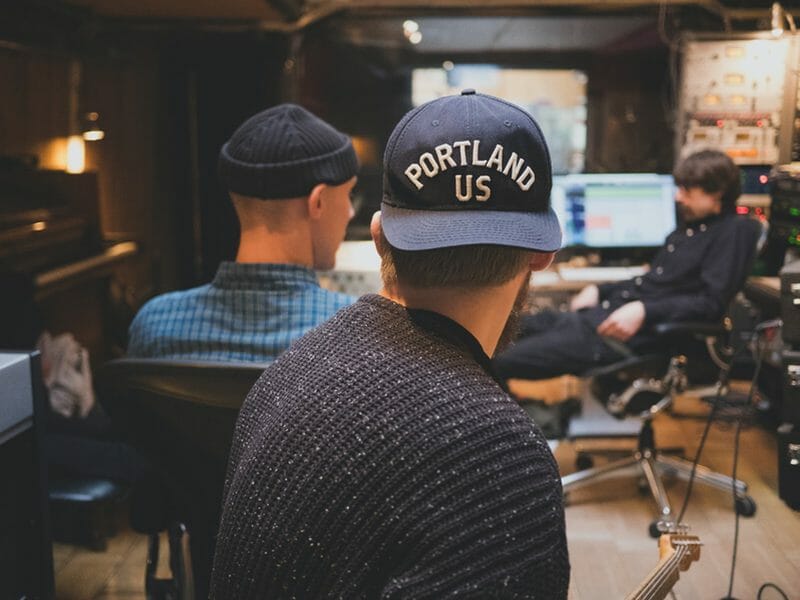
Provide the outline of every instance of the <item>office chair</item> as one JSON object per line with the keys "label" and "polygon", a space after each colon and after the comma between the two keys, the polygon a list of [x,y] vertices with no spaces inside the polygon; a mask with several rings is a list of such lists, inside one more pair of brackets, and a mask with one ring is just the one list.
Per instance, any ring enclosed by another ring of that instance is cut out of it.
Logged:
{"label": "office chair", "polygon": [[[608,476],[631,470],[644,477],[651,493],[659,508],[659,518],[651,523],[649,530],[653,538],[660,535],[659,522],[673,526],[675,517],[661,478],[664,474],[673,474],[685,480],[690,478],[693,468],[692,462],[657,447],[653,423],[655,416],[671,409],[677,396],[685,394],[708,398],[724,398],[728,393],[728,377],[734,355],[731,318],[725,317],[717,323],[697,322],[663,323],[655,327],[656,340],[652,352],[641,354],[628,353],[627,357],[613,364],[593,369],[581,375],[591,380],[594,396],[606,400],[604,410],[618,418],[628,417],[623,424],[615,423],[594,406],[584,403],[584,414],[571,420],[567,435],[569,440],[623,437],[638,438],[637,448],[632,456],[594,468],[591,453],[609,453],[601,450],[578,451],[576,465],[581,471],[561,477],[565,496]],[[743,482],[712,471],[698,464],[694,469],[696,482],[728,492],[735,488],[735,510],[743,516],[753,516],[756,510],[755,502],[747,493],[747,485]],[[763,246],[766,235],[766,224],[753,220],[753,260]]]}
{"label": "office chair", "polygon": [[[150,359],[119,359],[107,363],[100,372],[99,384],[106,400],[107,409],[129,442],[147,458],[157,475],[157,481],[144,483],[132,499],[132,521],[134,528],[150,536],[146,577],[147,598],[207,598],[229,451],[239,409],[248,392],[264,369],[264,365],[173,361]],[[173,579],[160,580],[155,577],[158,562],[159,532],[167,528]],[[182,548],[183,532],[188,530],[189,538],[191,576],[186,572]]]}

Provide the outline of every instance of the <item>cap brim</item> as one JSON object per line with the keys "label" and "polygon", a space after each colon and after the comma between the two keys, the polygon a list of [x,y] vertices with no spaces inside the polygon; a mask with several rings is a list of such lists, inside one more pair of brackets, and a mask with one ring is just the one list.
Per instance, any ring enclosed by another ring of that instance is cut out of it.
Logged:
{"label": "cap brim", "polygon": [[519,212],[476,210],[415,210],[394,207],[384,203],[381,207],[381,224],[386,238],[394,248],[411,251],[479,244],[501,245],[547,252],[557,251],[561,248],[562,234],[556,213],[550,208],[545,212]]}

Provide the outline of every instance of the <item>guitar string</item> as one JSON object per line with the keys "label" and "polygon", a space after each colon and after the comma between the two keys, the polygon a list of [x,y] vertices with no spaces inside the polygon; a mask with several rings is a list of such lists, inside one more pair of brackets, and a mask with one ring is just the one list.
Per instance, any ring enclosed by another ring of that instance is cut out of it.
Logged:
{"label": "guitar string", "polygon": [[[676,566],[680,568],[680,562],[682,562],[685,556],[691,554],[691,546],[696,545],[697,542],[688,541],[684,540],[679,540],[674,543],[675,552],[673,556],[679,555],[678,560],[679,564]],[[668,577],[668,573],[664,570],[663,577],[664,578]],[[672,587],[670,585],[670,590]]]}
{"label": "guitar string", "polygon": [[678,562],[678,567],[680,563],[677,550],[661,567],[657,576],[652,579],[645,587],[642,592],[647,595],[641,596],[645,600],[649,600],[657,597],[657,593],[661,590],[664,584],[667,583],[667,579],[670,574],[674,570],[675,566],[673,563]]}
{"label": "guitar string", "polygon": [[[664,589],[664,586],[669,584],[669,579],[673,572],[678,570],[681,562],[687,551],[685,550],[676,550],[673,556],[674,560],[673,560],[669,570],[664,569],[657,579],[657,586],[653,589],[649,598],[653,598],[664,597],[669,589]],[[668,587],[670,590],[674,583]]]}
{"label": "guitar string", "polygon": [[[673,555],[664,564],[661,568],[659,574],[649,582],[642,591],[650,594],[644,598],[655,598],[655,594],[659,591],[666,581],[674,567],[672,563],[677,562],[677,568],[682,560],[689,551],[688,545],[679,541]],[[667,565],[669,565],[670,569],[666,569]],[[654,585],[656,589],[652,589]]]}
{"label": "guitar string", "polygon": [[678,554],[680,550],[676,549],[674,553],[661,565],[663,566],[657,568],[658,572],[656,576],[649,580],[640,591],[641,596],[636,597],[645,600],[653,598],[655,593],[658,591],[674,568],[673,563],[676,562],[676,558],[679,560]]}
{"label": "guitar string", "polygon": [[677,550],[674,563],[672,567],[672,573],[665,572],[662,577],[658,588],[656,592],[660,598],[665,597],[667,592],[676,584],[679,577],[680,566],[688,552],[688,550],[683,550],[679,552]]}

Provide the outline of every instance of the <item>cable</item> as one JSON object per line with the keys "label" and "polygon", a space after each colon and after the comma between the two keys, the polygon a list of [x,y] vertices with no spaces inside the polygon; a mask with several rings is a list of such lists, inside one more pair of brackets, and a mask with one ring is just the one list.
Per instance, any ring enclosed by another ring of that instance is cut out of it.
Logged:
{"label": "cable", "polygon": [[[739,530],[740,520],[740,513],[737,507],[736,479],[738,464],[740,437],[742,422],[741,420],[737,422],[734,437],[734,445],[733,462],[731,480],[732,495],[735,520],[734,535],[728,591],[726,598],[732,598],[732,593],[735,575],[735,571],[738,547]],[[747,406],[751,406],[763,362],[765,345],[760,344],[761,334],[769,328],[763,323],[762,327],[756,326],[753,335],[752,341],[755,342],[756,360],[756,364],[747,399]]]}
{"label": "cable", "polygon": [[[692,462],[692,468],[687,485],[687,489],[681,509],[676,523],[682,523],[692,493],[694,480],[696,475],[696,470],[700,460],[711,426],[715,419],[715,416],[721,404],[721,399],[722,391],[727,388],[730,370],[730,366],[728,365],[721,368],[719,374],[719,380],[720,384],[717,388],[711,408],[709,412],[703,432],[694,458]],[[735,355],[730,358],[732,364]]]}
{"label": "cable", "polygon": [[[731,599],[733,587],[738,546],[740,513],[736,508],[736,479],[742,422],[740,420],[737,424],[734,440],[734,452],[732,474],[732,491],[734,500],[735,518],[734,540],[728,591],[727,597]],[[756,366],[748,395],[748,405],[752,403],[759,374],[763,364],[765,351],[768,346],[760,344],[762,334],[771,329],[782,327],[782,322],[779,318],[774,320],[762,322],[755,327],[753,337],[756,346],[755,350]],[[779,593],[784,600],[789,600],[785,592],[778,586],[771,582],[766,582],[759,587],[757,594],[757,600],[761,600],[763,592],[768,588],[772,588]]]}
{"label": "cable", "polygon": [[[732,476],[732,494],[734,505],[735,523],[733,547],[728,592],[726,598],[732,598],[732,593],[738,547],[740,513],[737,507],[737,499],[736,480],[740,442],[740,435],[745,415],[753,400],[764,357],[766,346],[761,344],[761,336],[764,332],[782,325],[780,319],[757,324],[750,340],[755,344],[754,353],[756,364],[753,376],[750,384],[745,408],[740,412],[735,431]],[[725,365],[720,369],[719,378],[720,384],[717,389],[695,456],[692,462],[692,469],[688,480],[686,494],[676,523],[682,523],[692,493],[696,470],[712,424],[719,408],[723,403],[721,396],[729,381],[730,368],[738,352],[731,356],[729,365]],[[782,594],[784,599],[789,600],[779,587],[771,583],[766,583],[757,591],[759,600],[764,589],[772,587]]]}
{"label": "cable", "polygon": [[659,4],[658,18],[657,23],[657,30],[659,37],[664,44],[671,48],[676,42],[670,38],[666,31],[667,3],[662,0]]}
{"label": "cable", "polygon": [[724,369],[720,370],[720,380],[722,384],[718,388],[710,411],[694,458],[692,462],[692,468],[687,485],[687,489],[681,509],[678,516],[677,523],[683,522],[683,518],[691,496],[697,467],[712,423],[718,406],[722,391],[727,383],[728,370]]}
{"label": "cable", "polygon": [[679,102],[679,88],[677,59],[682,37],[679,33],[672,39],[667,31],[667,15],[668,7],[666,2],[662,0],[659,4],[658,12],[657,29],[659,37],[662,42],[668,48],[668,58],[667,67],[669,84],[667,87],[667,99],[664,105],[665,114],[669,115],[677,111]]}
{"label": "cable", "polygon": [[762,584],[757,593],[757,600],[761,600],[763,591],[768,588],[772,588],[776,590],[782,596],[783,600],[789,600],[789,599],[785,592],[779,587],[775,584],[770,582],[765,582],[767,583]]}
{"label": "cable", "polygon": [[791,13],[784,11],[784,16],[786,20],[790,27],[791,34],[795,34],[797,30],[795,22],[793,17]]}
{"label": "cable", "polygon": [[[735,519],[734,536],[728,589],[726,598],[731,598],[734,584],[740,525],[740,512],[737,506],[737,496],[736,481],[740,443],[740,435],[742,427],[742,420],[738,420],[736,426],[734,437],[734,448],[731,481],[732,496]],[[774,322],[765,322],[756,326],[753,333],[752,340],[755,344],[756,364],[748,393],[746,406],[751,406],[754,397],[758,379],[763,364],[765,345],[761,344],[761,334],[779,324]]]}
{"label": "cable", "polygon": [[[738,352],[731,356],[729,365],[720,369],[719,377],[720,385],[717,389],[695,456],[692,462],[692,469],[688,480],[686,494],[676,523],[682,522],[690,500],[697,468],[712,424],[715,420],[718,411],[724,403],[721,397],[722,391],[728,386],[731,365]],[[755,327],[750,341],[755,342],[756,366],[750,385],[746,406],[751,405],[763,361],[763,348],[759,343],[761,334],[778,324],[774,322],[764,322]],[[739,436],[741,429],[741,417],[737,422],[735,437],[734,460],[732,479],[734,510],[736,516],[732,565],[729,583],[731,589],[734,576],[738,538],[739,512],[736,508],[736,471],[738,459]],[[728,594],[730,598],[730,588]]]}
{"label": "cable", "polygon": [[738,462],[740,436],[741,428],[741,422],[738,422],[736,428],[734,438],[734,449],[732,473],[732,489],[733,505],[735,518],[734,537],[728,590],[726,598],[732,598],[732,592],[733,588],[738,545],[740,519],[740,515],[736,505],[736,478]]}

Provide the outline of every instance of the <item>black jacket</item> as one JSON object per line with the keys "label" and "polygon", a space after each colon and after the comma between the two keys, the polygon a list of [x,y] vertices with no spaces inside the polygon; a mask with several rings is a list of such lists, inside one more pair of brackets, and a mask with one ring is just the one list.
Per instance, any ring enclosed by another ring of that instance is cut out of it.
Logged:
{"label": "black jacket", "polygon": [[[713,321],[722,317],[734,295],[742,286],[751,267],[761,226],[754,220],[729,214],[722,214],[680,226],[670,234],[652,262],[649,272],[631,280],[600,285],[600,304],[598,312],[606,315],[626,303],[639,300],[644,303],[646,314],[645,326],[674,321]],[[599,322],[605,317],[598,313]]]}

